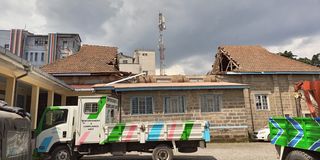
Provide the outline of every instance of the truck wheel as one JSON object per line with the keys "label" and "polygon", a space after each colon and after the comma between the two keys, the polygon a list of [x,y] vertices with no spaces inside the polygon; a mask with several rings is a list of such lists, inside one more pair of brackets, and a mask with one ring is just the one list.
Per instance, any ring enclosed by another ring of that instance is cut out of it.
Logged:
{"label": "truck wheel", "polygon": [[295,150],[296,151],[292,151],[287,155],[286,160],[316,160],[316,159],[304,152],[303,151]]}
{"label": "truck wheel", "polygon": [[158,146],[153,150],[152,157],[153,160],[172,160],[173,158],[173,154],[172,150],[169,146],[165,145],[160,145]]}
{"label": "truck wheel", "polygon": [[51,154],[51,156],[52,160],[71,160],[71,155],[68,147],[66,146],[59,146],[55,148]]}

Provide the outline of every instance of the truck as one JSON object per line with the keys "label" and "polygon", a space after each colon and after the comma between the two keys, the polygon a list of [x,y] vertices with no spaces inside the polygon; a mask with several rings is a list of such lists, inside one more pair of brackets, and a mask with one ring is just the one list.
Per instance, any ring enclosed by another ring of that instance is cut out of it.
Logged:
{"label": "truck", "polygon": [[210,142],[210,124],[206,121],[199,120],[177,121],[170,121],[148,122],[141,121],[133,122],[121,122],[120,119],[121,114],[118,114],[118,99],[108,96],[100,95],[94,96],[79,96],[77,106],[51,106],[46,108],[35,131],[36,139],[35,157],[42,159],[65,160],[78,159],[85,155],[90,155],[108,153],[115,155],[121,155],[132,151],[152,153],[152,160],[172,160],[173,156],[173,152],[191,153],[197,151],[198,147],[206,148],[206,142]]}
{"label": "truck", "polygon": [[[305,81],[297,83],[295,86],[297,106],[296,109],[298,117],[270,117],[269,120],[270,135],[271,143],[274,144],[279,155],[280,160],[320,160],[320,112],[319,108],[320,104],[320,80],[314,81]],[[301,110],[301,105],[300,103],[303,98],[306,102],[307,106],[310,111],[311,117],[302,117]],[[302,93],[305,96],[302,98]]]}

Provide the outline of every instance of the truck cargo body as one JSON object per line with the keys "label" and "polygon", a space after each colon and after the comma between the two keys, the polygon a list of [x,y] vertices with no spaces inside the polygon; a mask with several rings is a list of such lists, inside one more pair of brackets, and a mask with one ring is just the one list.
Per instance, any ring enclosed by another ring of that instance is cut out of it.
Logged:
{"label": "truck cargo body", "polygon": [[302,157],[297,159],[305,160],[303,158],[305,157],[310,160],[309,156],[314,159],[320,159],[320,118],[309,118],[303,117],[305,118],[289,117],[270,117],[269,120],[270,135],[271,143],[276,145],[276,147],[281,159],[291,160],[301,156]]}

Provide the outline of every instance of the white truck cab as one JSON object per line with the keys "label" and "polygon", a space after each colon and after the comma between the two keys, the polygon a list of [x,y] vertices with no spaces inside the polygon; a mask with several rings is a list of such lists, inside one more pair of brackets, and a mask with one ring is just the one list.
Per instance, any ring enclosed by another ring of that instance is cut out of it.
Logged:
{"label": "white truck cab", "polygon": [[171,160],[173,155],[172,149],[178,149],[179,152],[193,152],[197,151],[197,147],[205,147],[206,142],[210,141],[209,123],[205,121],[153,122],[134,122],[124,123],[118,122],[118,99],[107,96],[83,96],[78,98],[78,106],[55,106],[47,107],[42,116],[36,131],[36,155],[40,158],[48,158],[56,160],[66,160],[77,159],[84,155],[100,154],[109,152],[113,154],[120,153],[124,153],[132,151],[147,152],[153,152],[153,159],[164,159]]}

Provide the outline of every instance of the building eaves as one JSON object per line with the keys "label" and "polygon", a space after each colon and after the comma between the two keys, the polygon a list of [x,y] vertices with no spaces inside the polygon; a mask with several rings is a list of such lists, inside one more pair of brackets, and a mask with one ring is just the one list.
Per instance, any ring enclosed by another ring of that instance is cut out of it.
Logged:
{"label": "building eaves", "polygon": [[173,90],[171,91],[178,90],[192,90],[213,89],[243,89],[248,88],[250,87],[246,84],[235,83],[219,82],[186,82],[182,83],[136,83],[124,84],[104,85],[97,85],[93,86],[94,89],[98,91],[105,90],[112,90],[116,92],[120,92],[139,91],[156,91]]}
{"label": "building eaves", "polygon": [[13,65],[15,65],[19,68],[23,69],[25,68],[29,68],[29,72],[33,72],[37,75],[52,82],[57,85],[64,88],[71,90],[73,90],[74,89],[62,81],[43,71],[36,67],[32,65],[27,61],[17,56],[4,48],[0,46],[0,53],[11,60]]}

